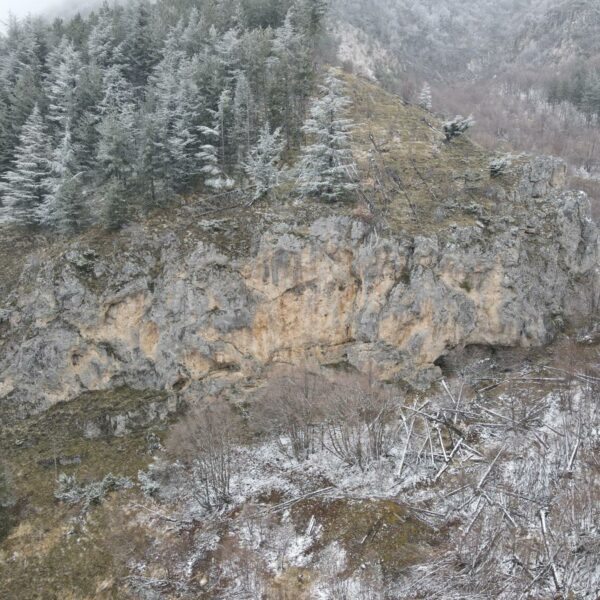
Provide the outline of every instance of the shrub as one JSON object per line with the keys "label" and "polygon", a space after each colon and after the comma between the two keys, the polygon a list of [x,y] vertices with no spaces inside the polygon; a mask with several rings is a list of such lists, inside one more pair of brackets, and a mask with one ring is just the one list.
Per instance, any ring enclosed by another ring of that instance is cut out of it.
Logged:
{"label": "shrub", "polygon": [[490,174],[492,178],[498,177],[504,174],[511,165],[511,155],[506,155],[493,159],[490,163]]}
{"label": "shrub", "polygon": [[326,446],[329,451],[350,466],[357,466],[362,470],[387,455],[397,440],[400,424],[398,417],[398,401],[382,387],[374,384],[370,380],[357,376],[338,377],[327,403]]}
{"label": "shrub", "polygon": [[332,389],[331,384],[318,374],[307,369],[284,369],[269,380],[254,403],[252,415],[253,424],[260,433],[275,434],[277,442],[283,454],[298,461],[305,460],[318,449],[322,436],[325,402]]}
{"label": "shrub", "polygon": [[263,434],[274,434],[283,454],[300,461],[305,460],[313,453],[323,450],[330,452],[350,466],[358,466],[362,469],[386,455],[397,439],[398,427],[398,402],[379,385],[374,384],[366,377],[345,374],[325,377],[313,371],[288,369],[271,379],[259,396],[253,408],[253,420]]}
{"label": "shrub", "polygon": [[167,441],[167,450],[171,457],[183,463],[189,470],[192,476],[193,495],[204,509],[211,511],[221,508],[231,501],[230,486],[233,464],[233,456],[236,445],[241,441],[239,417],[226,404],[208,403],[191,410],[183,421],[178,424]]}
{"label": "shrub", "polygon": [[127,477],[114,476],[111,472],[98,482],[93,482],[87,485],[79,485],[75,476],[61,473],[58,478],[57,487],[54,493],[57,500],[71,504],[76,504],[83,503],[85,511],[91,506],[100,504],[104,498],[108,493],[122,489],[126,489],[132,487],[132,483]]}
{"label": "shrub", "polygon": [[138,479],[140,488],[143,494],[149,497],[153,497],[157,496],[160,490],[160,483],[156,480],[155,475],[152,468],[153,466],[152,464],[148,472],[141,470],[138,471]]}
{"label": "shrub", "polygon": [[466,119],[459,115],[443,124],[443,131],[448,142],[455,138],[460,136],[466,132],[467,130],[475,125],[474,119],[470,116],[466,118]]}

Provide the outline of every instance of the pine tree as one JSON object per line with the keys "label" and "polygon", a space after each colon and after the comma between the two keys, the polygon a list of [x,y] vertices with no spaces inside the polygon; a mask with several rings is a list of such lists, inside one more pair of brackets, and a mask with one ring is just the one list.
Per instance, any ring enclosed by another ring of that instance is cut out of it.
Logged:
{"label": "pine tree", "polygon": [[73,144],[70,130],[67,126],[62,140],[53,153],[50,163],[50,173],[46,180],[46,185],[48,192],[44,203],[38,208],[37,219],[41,224],[55,227],[59,231],[66,233],[78,230],[86,224],[85,205],[81,181],[82,173],[77,171],[76,148]]}
{"label": "pine tree", "polygon": [[158,61],[158,49],[153,30],[151,18],[152,12],[147,0],[137,0],[134,5],[128,8],[125,26],[126,37],[116,50],[122,63],[123,72],[127,80],[132,84],[137,96],[141,96],[153,68]]}
{"label": "pine tree", "polygon": [[432,95],[430,86],[426,82],[423,86],[419,95],[419,105],[426,110],[431,111],[432,107]]}
{"label": "pine tree", "polygon": [[66,129],[71,127],[79,116],[78,109],[78,89],[82,68],[82,62],[78,53],[71,42],[64,38],[51,54],[51,69],[46,81],[47,95],[49,101],[48,110],[48,120],[56,129],[62,136]]}
{"label": "pine tree", "polygon": [[212,111],[213,117],[213,127],[200,126],[199,131],[203,136],[205,141],[197,155],[197,157],[202,165],[200,172],[204,177],[204,185],[214,190],[230,189],[235,184],[230,178],[225,175],[219,155],[219,147],[222,143],[224,136],[222,128],[223,120],[223,116],[222,111]]}
{"label": "pine tree", "polygon": [[559,104],[562,100],[560,92],[560,83],[558,79],[554,78],[548,83],[547,90],[547,98],[549,103],[553,105]]}
{"label": "pine tree", "polygon": [[48,193],[47,179],[50,172],[49,149],[49,141],[45,125],[37,104],[23,127],[19,139],[12,168],[4,176],[4,181],[1,186],[3,194],[3,213],[2,220],[24,224],[37,224],[37,212],[45,200]]}
{"label": "pine tree", "polygon": [[114,111],[118,112],[121,106],[134,105],[134,91],[132,86],[124,77],[120,66],[114,65],[105,71],[103,78],[102,87],[104,94],[98,106],[98,111],[100,115],[106,114],[108,112]]}
{"label": "pine tree", "polygon": [[91,30],[88,41],[88,53],[92,63],[102,69],[107,69],[113,62],[114,53],[118,43],[115,28],[115,22],[114,13],[105,0],[100,8],[98,12],[98,20],[95,26]]}
{"label": "pine tree", "polygon": [[99,132],[100,136],[97,155],[101,172],[108,178],[114,178],[125,183],[132,177],[136,154],[136,127],[134,107],[130,104],[121,106],[119,110],[113,110],[107,113],[99,124]]}
{"label": "pine tree", "polygon": [[297,16],[301,26],[307,35],[308,39],[313,40],[322,32],[325,19],[327,12],[327,5],[326,0],[295,0],[292,10]]}
{"label": "pine tree", "polygon": [[153,191],[152,196],[156,199],[156,193],[154,189],[155,179],[173,180],[178,177],[178,170],[177,164],[180,147],[175,125],[178,115],[181,95],[180,88],[184,83],[180,78],[180,66],[184,58],[184,54],[179,47],[178,32],[175,28],[168,34],[163,52],[163,58],[156,67],[150,79],[149,96],[147,104],[148,112],[143,130],[142,164],[142,171],[153,173],[151,181]]}
{"label": "pine tree", "polygon": [[289,148],[296,145],[300,137],[302,121],[305,110],[305,101],[312,88],[313,66],[310,60],[310,48],[306,38],[295,27],[293,13],[290,9],[283,24],[276,32],[273,42],[273,57],[270,62],[272,66],[272,76],[269,103],[269,113],[270,121],[282,127]]}
{"label": "pine tree", "polygon": [[270,132],[270,127],[267,122],[262,129],[257,143],[252,149],[244,166],[246,173],[250,179],[254,188],[253,200],[257,200],[268,194],[279,184],[281,171],[278,166],[284,146],[284,143],[281,137],[281,129],[277,128],[274,132]]}
{"label": "pine tree", "polygon": [[302,196],[319,196],[330,200],[334,200],[355,189],[356,166],[353,159],[351,147],[351,133],[354,123],[343,115],[352,102],[343,93],[343,83],[331,74],[326,78],[325,85],[320,87],[324,95],[314,101],[310,109],[310,116],[303,128],[304,133],[309,136],[311,142],[303,151],[299,169],[298,182],[299,190]]}
{"label": "pine tree", "polygon": [[237,76],[234,98],[234,141],[237,148],[237,163],[241,165],[250,148],[252,135],[253,111],[253,97],[247,77],[242,71]]}
{"label": "pine tree", "polygon": [[10,19],[6,38],[5,55],[1,57],[0,70],[0,99],[4,105],[0,134],[0,173],[9,169],[15,156],[15,151],[18,145],[21,129],[32,113],[35,104],[43,113],[46,103],[42,87],[45,55],[47,51],[47,46],[42,22],[29,17],[20,23],[15,19]]}
{"label": "pine tree", "polygon": [[8,101],[9,93],[4,81],[0,76],[0,174],[8,169],[12,161],[15,144],[14,135],[13,124],[11,120],[10,109],[10,105]]}
{"label": "pine tree", "polygon": [[228,163],[229,153],[229,146],[228,142],[233,130],[232,98],[231,93],[227,88],[221,94],[218,101],[217,110],[214,115],[218,125],[216,129],[219,134],[219,156],[221,168],[225,170]]}
{"label": "pine tree", "polygon": [[169,142],[173,166],[174,187],[179,191],[191,185],[199,173],[200,167],[198,156],[203,144],[202,136],[199,128],[201,117],[206,114],[203,97],[196,82],[196,74],[198,70],[198,58],[194,58],[181,61],[178,73],[178,86],[174,100],[174,107]]}
{"label": "pine tree", "polygon": [[586,89],[583,95],[582,106],[584,110],[590,117],[595,115],[600,119],[600,77],[596,76],[588,80]]}
{"label": "pine tree", "polygon": [[79,171],[93,172],[96,166],[96,149],[98,141],[98,126],[100,119],[100,104],[104,96],[103,87],[103,72],[96,64],[89,64],[81,70],[79,82],[77,89],[77,117],[70,127],[73,143],[77,147],[76,156]]}
{"label": "pine tree", "polygon": [[199,54],[201,51],[205,42],[206,31],[205,30],[204,22],[197,8],[198,7],[193,7],[187,19],[187,24],[178,38],[182,44],[188,56],[193,56]]}
{"label": "pine tree", "polygon": [[197,56],[198,62],[198,66],[197,79],[201,82],[203,95],[207,105],[213,107],[217,104],[224,85],[223,81],[224,79],[221,72],[222,64],[219,58],[208,44],[211,44],[211,38],[209,35],[209,42],[202,52]]}
{"label": "pine tree", "polygon": [[167,135],[163,128],[163,123],[157,113],[150,112],[142,115],[140,130],[140,143],[139,164],[137,168],[138,178],[138,190],[140,195],[145,192],[149,195],[151,206],[155,206],[163,199],[171,195],[171,183],[173,172],[173,167],[171,162],[167,145]]}
{"label": "pine tree", "polygon": [[[205,186],[214,190],[220,190],[232,187],[233,183],[231,180],[224,176],[222,169],[219,166],[218,151],[215,145],[208,143],[203,145],[197,156],[203,165],[199,172],[204,175],[204,182]],[[208,138],[218,138],[218,133],[209,128],[203,128],[204,135]]]}
{"label": "pine tree", "polygon": [[237,29],[230,29],[219,39],[215,42],[215,51],[221,64],[221,72],[223,76],[222,86],[229,86],[234,79],[236,74],[239,70],[240,50],[240,46],[239,33]]}
{"label": "pine tree", "polygon": [[137,126],[135,105],[131,102],[116,102],[124,90],[117,84],[113,89],[113,94],[108,94],[105,98],[105,106],[102,118],[98,126],[97,171],[101,184],[102,194],[98,203],[94,208],[97,216],[111,228],[118,228],[131,216],[133,209],[131,205],[132,186],[135,181],[135,167],[138,162],[137,145],[139,136]]}

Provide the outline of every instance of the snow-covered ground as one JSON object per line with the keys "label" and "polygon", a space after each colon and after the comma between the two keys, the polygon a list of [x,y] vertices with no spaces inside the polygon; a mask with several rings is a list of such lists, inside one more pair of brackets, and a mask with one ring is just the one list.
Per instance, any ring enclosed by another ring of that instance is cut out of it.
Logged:
{"label": "snow-covered ground", "polygon": [[[275,588],[293,589],[298,598],[518,598],[554,597],[596,598],[600,585],[599,474],[600,426],[598,380],[589,375],[524,370],[503,380],[444,381],[438,392],[422,398],[397,398],[380,435],[391,439],[384,456],[375,459],[366,453],[374,420],[364,419],[358,438],[354,429],[344,429],[356,444],[362,444],[363,464],[342,457],[333,444],[343,424],[320,424],[314,432],[318,442],[304,460],[294,459],[289,438],[279,430],[232,449],[228,500],[210,511],[198,501],[198,489],[205,485],[191,464],[175,464],[161,456],[148,475],[156,482],[154,498],[148,500],[156,513],[170,515],[168,520],[146,516],[156,529],[196,532],[175,568],[182,596],[210,589],[210,598],[271,598]],[[403,515],[399,525],[390,520],[390,509]],[[407,543],[401,526],[412,527]],[[405,564],[397,557],[411,553]],[[391,540],[391,551],[382,551]]]}

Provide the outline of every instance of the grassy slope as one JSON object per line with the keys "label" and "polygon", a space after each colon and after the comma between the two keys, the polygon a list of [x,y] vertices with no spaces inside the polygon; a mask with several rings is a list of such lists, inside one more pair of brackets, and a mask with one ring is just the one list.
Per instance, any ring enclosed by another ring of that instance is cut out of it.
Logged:
{"label": "grassy slope", "polygon": [[[132,426],[128,434],[116,437],[105,430],[100,436],[90,439],[85,437],[84,430],[88,423],[98,424],[101,428],[117,416],[137,414],[149,402],[165,402],[164,394],[133,391],[125,388],[108,393],[91,393],[67,404],[57,405],[47,412],[0,432],[0,456],[8,468],[15,507],[0,514],[4,526],[0,525],[5,537],[0,544],[0,597],[13,599],[44,598],[117,598],[112,592],[102,593],[102,586],[124,571],[125,564],[119,561],[112,545],[123,525],[117,518],[126,500],[136,495],[135,491],[123,493],[93,510],[85,522],[79,519],[81,507],[69,507],[55,502],[56,473],[74,474],[81,483],[99,481],[110,472],[136,479],[137,471],[147,466],[151,459],[148,449],[148,433],[163,436],[165,426],[159,423],[146,426]],[[133,531],[130,540],[137,539]]]}

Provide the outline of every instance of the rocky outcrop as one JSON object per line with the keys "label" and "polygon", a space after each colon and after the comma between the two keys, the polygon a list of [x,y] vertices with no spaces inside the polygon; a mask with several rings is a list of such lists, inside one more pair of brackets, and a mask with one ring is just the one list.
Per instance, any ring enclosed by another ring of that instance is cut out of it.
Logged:
{"label": "rocky outcrop", "polygon": [[76,243],[52,261],[29,260],[16,289],[1,310],[0,406],[36,410],[89,390],[102,390],[118,385],[195,392],[200,384],[209,388],[257,374],[266,366],[279,362],[301,362],[310,356],[324,364],[344,364],[373,371],[383,380],[403,380],[425,388],[440,373],[434,363],[452,348],[477,344],[497,346],[544,345],[563,325],[591,318],[596,310],[599,288],[597,276],[598,230],[590,219],[588,202],[584,194],[557,192],[565,168],[549,159],[525,166],[514,197],[503,199],[494,218],[411,237],[401,231],[382,233],[366,220],[343,215],[318,218],[304,227],[279,222],[258,235],[252,253],[234,258],[205,239],[185,240],[169,231],[128,231],[127,248],[114,256]]}

